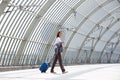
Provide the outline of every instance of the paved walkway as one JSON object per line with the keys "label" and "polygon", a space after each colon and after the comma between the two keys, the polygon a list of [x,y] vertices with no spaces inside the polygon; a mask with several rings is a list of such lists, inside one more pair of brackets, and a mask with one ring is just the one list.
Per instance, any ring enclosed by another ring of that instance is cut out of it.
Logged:
{"label": "paved walkway", "polygon": [[42,73],[38,70],[40,69],[30,69],[24,70],[12,71],[4,72],[0,72],[0,80],[120,80],[120,64],[92,64],[94,65],[90,64],[92,65],[79,65],[69,66],[65,66],[66,70],[69,72],[65,74],[62,74],[60,68],[58,67],[55,68],[55,71],[58,73],[54,74],[50,73],[50,68],[48,69],[46,73]]}

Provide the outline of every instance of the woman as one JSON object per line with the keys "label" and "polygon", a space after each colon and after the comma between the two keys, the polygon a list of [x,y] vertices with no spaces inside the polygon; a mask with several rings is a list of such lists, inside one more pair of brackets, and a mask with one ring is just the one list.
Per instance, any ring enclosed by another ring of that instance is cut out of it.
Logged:
{"label": "woman", "polygon": [[52,65],[51,72],[51,73],[55,73],[54,70],[55,65],[58,59],[59,63],[62,73],[66,73],[66,72],[63,65],[62,64],[61,52],[63,51],[63,47],[62,44],[65,43],[61,40],[62,34],[60,31],[57,33],[57,37],[55,43],[55,57]]}

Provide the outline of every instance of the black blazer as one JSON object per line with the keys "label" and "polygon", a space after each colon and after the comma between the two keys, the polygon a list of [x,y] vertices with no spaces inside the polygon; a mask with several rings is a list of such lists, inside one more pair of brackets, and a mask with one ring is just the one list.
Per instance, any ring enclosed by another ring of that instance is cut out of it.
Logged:
{"label": "black blazer", "polygon": [[55,53],[58,53],[56,54],[63,52],[63,48],[62,43],[58,43],[54,45],[58,46],[57,47],[56,49],[55,47]]}

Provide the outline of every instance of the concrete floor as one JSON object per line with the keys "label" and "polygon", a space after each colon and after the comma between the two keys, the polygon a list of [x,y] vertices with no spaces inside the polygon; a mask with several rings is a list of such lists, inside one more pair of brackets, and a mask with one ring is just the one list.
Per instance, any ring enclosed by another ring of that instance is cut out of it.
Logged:
{"label": "concrete floor", "polygon": [[4,72],[0,72],[0,80],[120,80],[120,64],[95,64],[91,65],[79,65],[69,66],[65,66],[65,69],[69,72],[65,74],[62,74],[60,68],[58,67],[55,68],[55,72],[58,72],[55,74],[50,73],[50,68],[48,69],[46,73],[42,73],[38,70],[40,69],[30,69],[24,70],[12,71]]}

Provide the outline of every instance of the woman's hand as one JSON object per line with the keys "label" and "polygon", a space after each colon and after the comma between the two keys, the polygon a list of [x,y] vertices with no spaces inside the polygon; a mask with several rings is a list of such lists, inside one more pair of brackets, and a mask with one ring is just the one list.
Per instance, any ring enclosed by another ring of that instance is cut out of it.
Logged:
{"label": "woman's hand", "polygon": [[64,42],[60,42],[63,44],[64,44]]}

